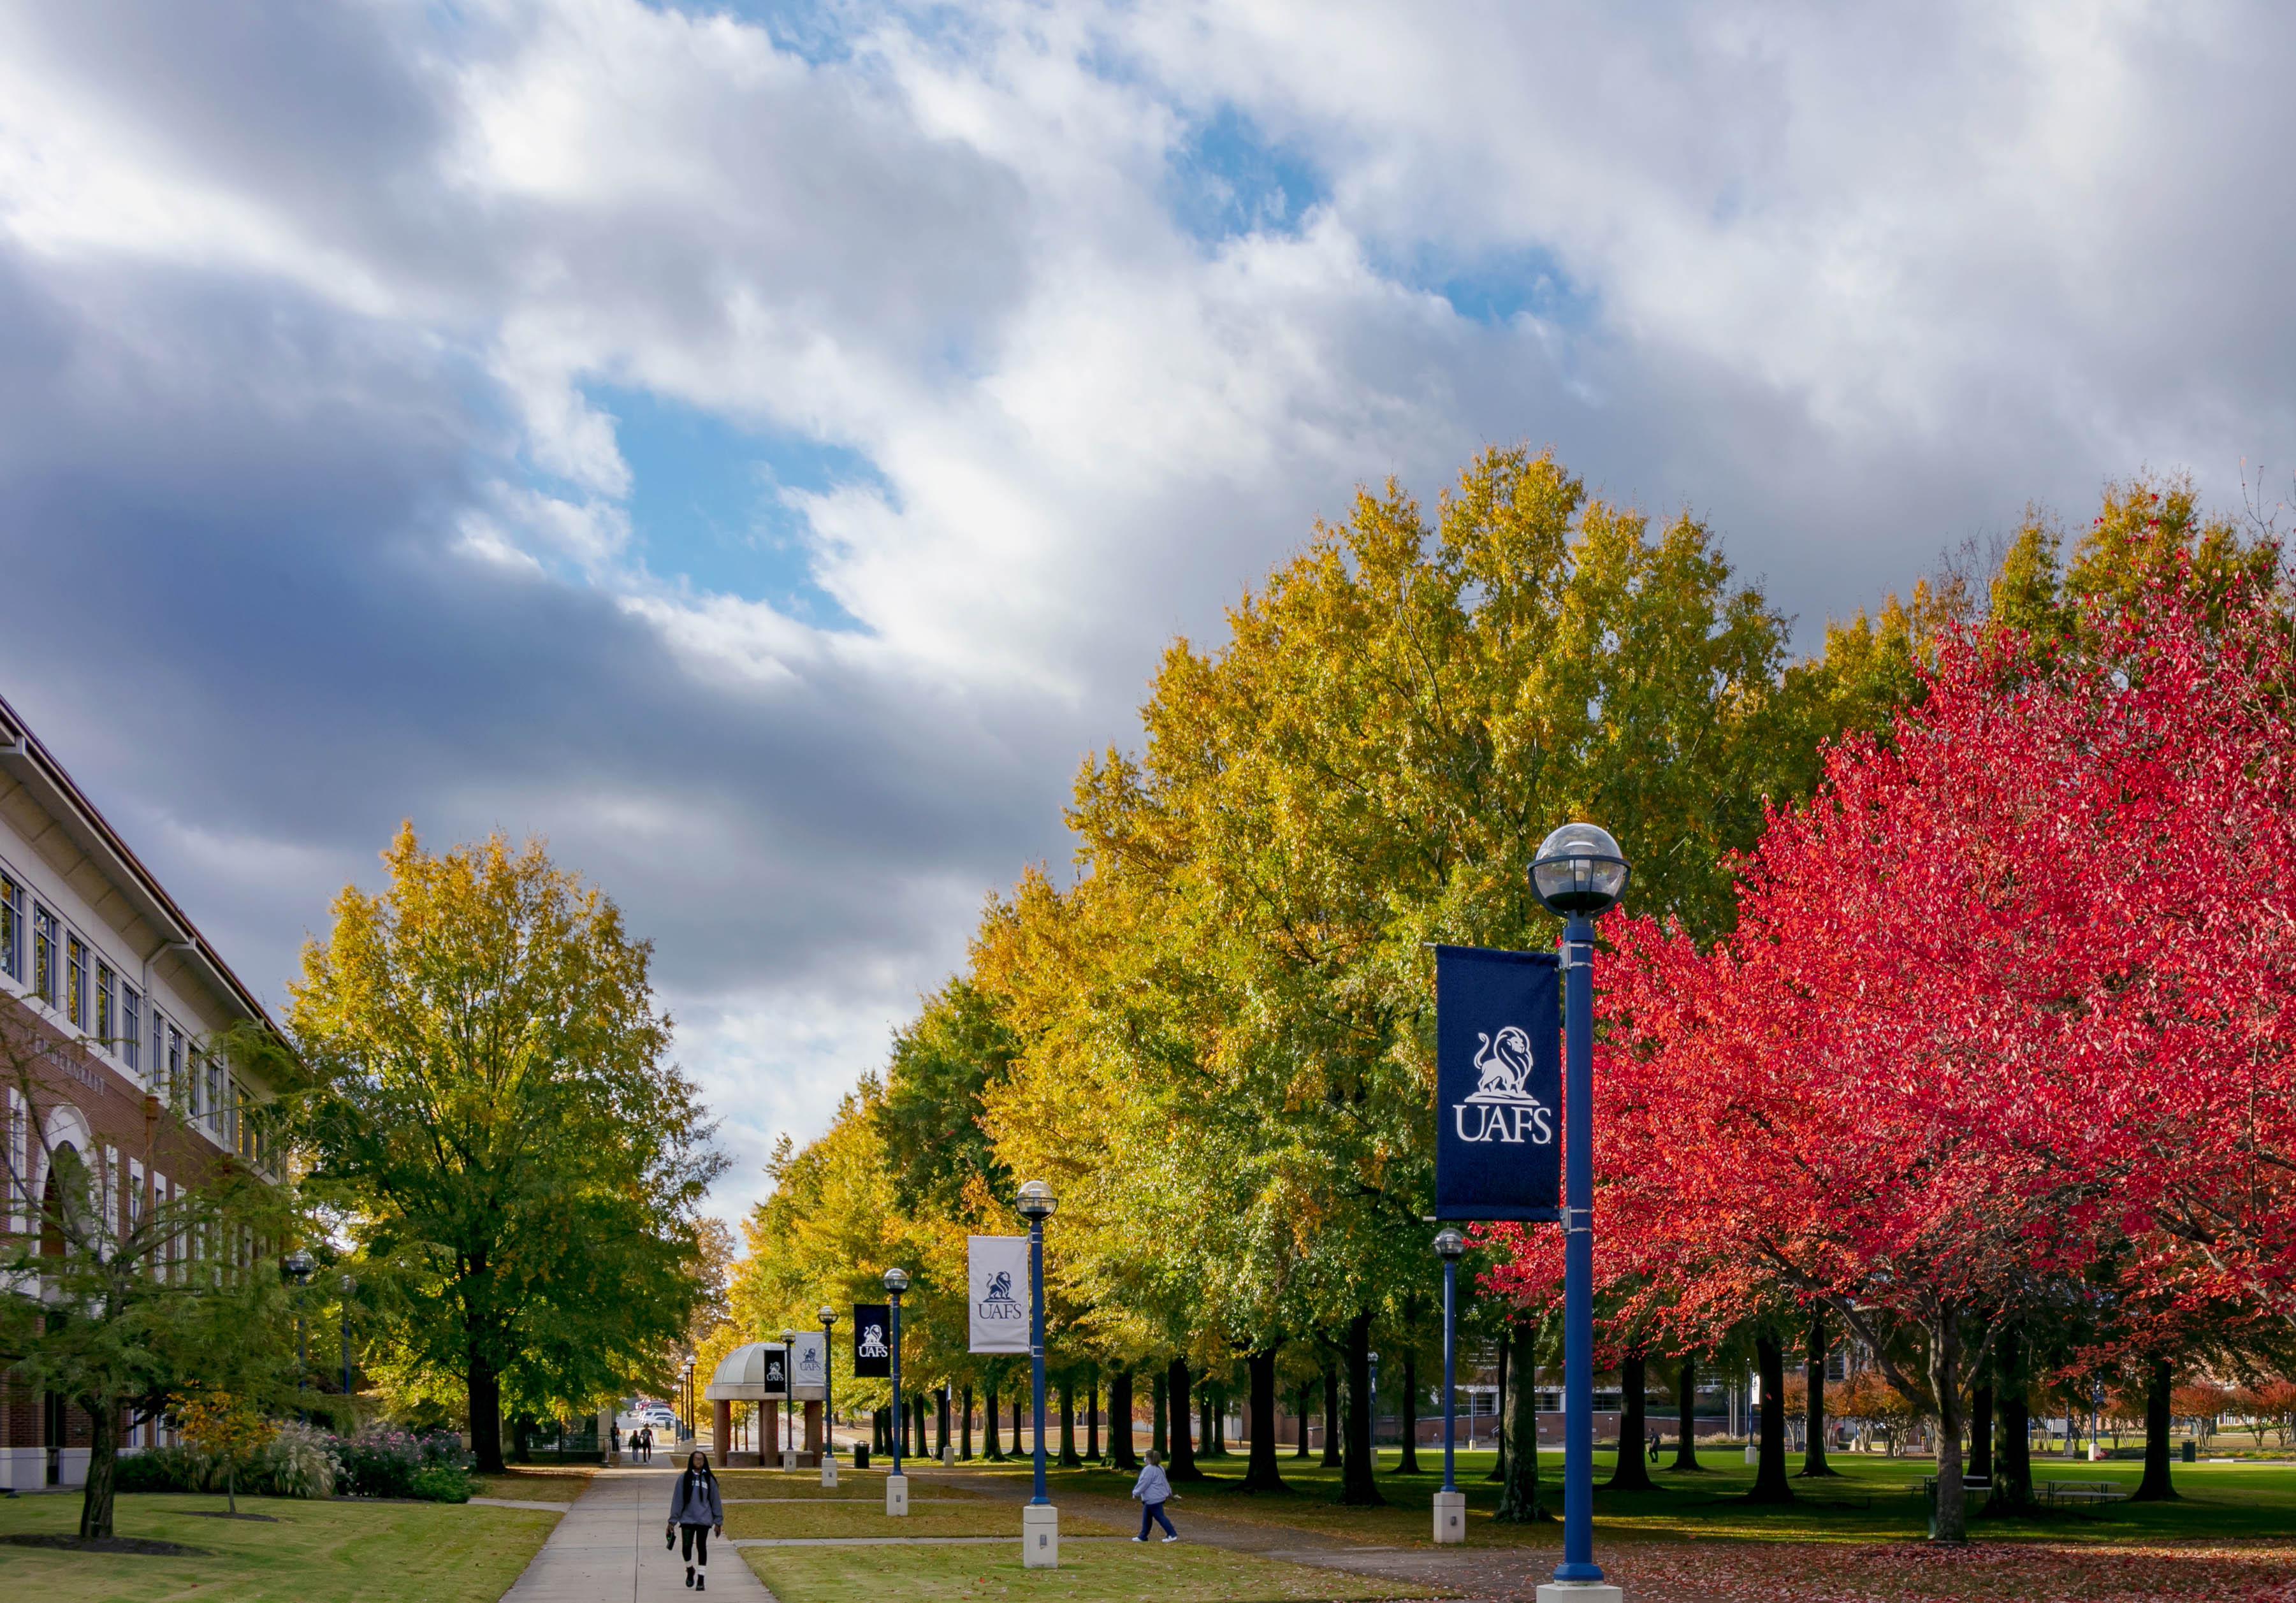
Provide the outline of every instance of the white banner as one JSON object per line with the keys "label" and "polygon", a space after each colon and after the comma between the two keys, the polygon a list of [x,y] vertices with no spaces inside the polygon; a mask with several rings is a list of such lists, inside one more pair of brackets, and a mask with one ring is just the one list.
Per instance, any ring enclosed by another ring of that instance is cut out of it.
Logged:
{"label": "white banner", "polygon": [[1028,1237],[968,1236],[971,1352],[976,1354],[1027,1354],[1029,1350],[1029,1294]]}
{"label": "white banner", "polygon": [[824,1336],[816,1333],[796,1333],[789,1343],[792,1398],[800,1401],[819,1401],[825,1395]]}

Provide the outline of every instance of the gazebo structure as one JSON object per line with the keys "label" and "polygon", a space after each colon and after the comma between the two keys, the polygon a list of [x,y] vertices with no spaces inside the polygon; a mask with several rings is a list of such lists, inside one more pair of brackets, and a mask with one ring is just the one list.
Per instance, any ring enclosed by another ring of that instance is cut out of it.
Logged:
{"label": "gazebo structure", "polygon": [[[704,1389],[703,1397],[713,1404],[713,1445],[718,1468],[755,1468],[780,1464],[779,1408],[789,1396],[788,1352],[782,1343],[756,1342],[737,1346],[721,1360]],[[750,1402],[758,1405],[757,1452],[732,1452],[732,1403]]]}

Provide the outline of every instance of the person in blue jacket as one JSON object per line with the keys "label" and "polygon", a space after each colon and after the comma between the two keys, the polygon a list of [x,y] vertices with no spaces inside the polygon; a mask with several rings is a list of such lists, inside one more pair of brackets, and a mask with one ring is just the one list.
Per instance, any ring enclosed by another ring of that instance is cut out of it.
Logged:
{"label": "person in blue jacket", "polygon": [[1177,1540],[1177,1533],[1164,1510],[1164,1505],[1173,1495],[1158,1452],[1151,1448],[1130,1496],[1143,1503],[1144,1512],[1140,1533],[1131,1540],[1144,1543],[1148,1539],[1152,1522],[1160,1525],[1166,1533],[1162,1539],[1166,1543]]}
{"label": "person in blue jacket", "polygon": [[666,1538],[674,1531],[683,1534],[687,1588],[705,1591],[708,1541],[713,1530],[722,1537],[723,1501],[706,1454],[698,1449],[690,1453],[687,1468],[681,1474],[674,1486]]}

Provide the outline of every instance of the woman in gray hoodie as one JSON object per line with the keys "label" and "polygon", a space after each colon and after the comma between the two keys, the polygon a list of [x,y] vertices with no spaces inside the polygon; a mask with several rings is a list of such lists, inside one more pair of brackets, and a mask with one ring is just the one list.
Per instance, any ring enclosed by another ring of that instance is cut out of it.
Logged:
{"label": "woman in gray hoodie", "polygon": [[1143,1503],[1144,1512],[1140,1533],[1131,1540],[1144,1542],[1148,1538],[1152,1521],[1161,1525],[1166,1533],[1162,1539],[1166,1543],[1177,1540],[1177,1532],[1164,1511],[1164,1505],[1172,1493],[1158,1452],[1151,1448],[1130,1495]]}
{"label": "woman in gray hoodie", "polygon": [[668,1525],[683,1534],[687,1587],[705,1591],[708,1542],[713,1529],[722,1536],[723,1502],[706,1454],[698,1449],[690,1453],[688,1466],[675,1483]]}

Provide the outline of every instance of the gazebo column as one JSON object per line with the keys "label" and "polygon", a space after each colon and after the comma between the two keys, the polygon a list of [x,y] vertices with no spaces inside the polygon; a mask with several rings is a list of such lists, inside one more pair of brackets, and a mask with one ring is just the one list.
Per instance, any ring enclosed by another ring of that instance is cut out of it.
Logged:
{"label": "gazebo column", "polygon": [[732,1404],[728,1400],[719,1399],[713,1402],[713,1444],[718,1468],[730,1468],[730,1455],[733,1437],[732,1420]]}
{"label": "gazebo column", "polygon": [[823,1404],[817,1400],[804,1403],[804,1435],[805,1454],[799,1467],[817,1468],[821,1465],[823,1420],[822,1417]]}

